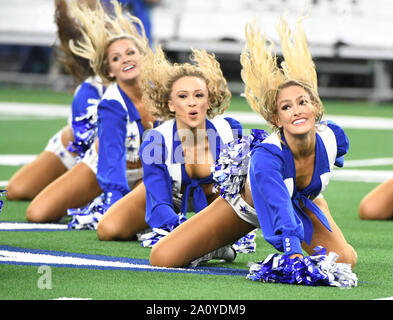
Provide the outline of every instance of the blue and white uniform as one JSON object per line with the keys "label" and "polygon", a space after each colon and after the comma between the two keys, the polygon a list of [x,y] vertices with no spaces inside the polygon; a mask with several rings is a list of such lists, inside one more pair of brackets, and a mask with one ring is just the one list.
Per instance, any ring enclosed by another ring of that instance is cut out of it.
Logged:
{"label": "blue and white uniform", "polygon": [[105,87],[103,86],[102,81],[98,76],[91,76],[78,86],[75,92],[73,101],[71,107],[71,118],[69,124],[73,129],[75,135],[80,128],[75,126],[79,119],[87,114],[97,113],[97,107],[105,91]]}
{"label": "blue and white uniform", "polygon": [[[326,216],[312,200],[320,197],[328,184],[334,165],[341,167],[344,161],[343,157],[348,151],[349,143],[344,131],[337,125],[330,121],[320,125],[316,133],[315,156],[314,170],[311,181],[305,189],[298,189],[296,185],[296,169],[293,155],[287,144],[284,136],[280,137],[274,133],[266,137],[264,130],[253,130],[251,135],[240,140],[237,145],[230,146],[229,151],[221,156],[216,164],[215,179],[222,188],[221,194],[235,210],[239,217],[256,227],[261,227],[265,239],[279,251],[284,252],[283,256],[277,253],[271,254],[261,261],[250,266],[249,273],[246,278],[255,281],[309,285],[310,286],[329,286],[348,287],[357,286],[357,276],[352,272],[350,263],[337,263],[338,254],[331,252],[327,253],[326,249],[319,245],[314,248],[315,254],[308,256],[290,258],[295,254],[303,254],[301,246],[302,240],[310,245],[313,235],[313,225],[308,215],[304,212],[303,207],[309,209],[329,231],[332,231]],[[253,206],[249,206],[239,193],[244,185],[244,179],[247,187],[251,189]],[[231,187],[233,181],[237,181],[240,186],[235,188]],[[246,167],[248,171],[238,170]]]}
{"label": "blue and white uniform", "polygon": [[77,153],[80,159],[90,147],[94,140],[97,134],[96,125],[97,106],[104,92],[105,88],[102,83],[100,78],[96,76],[91,76],[76,88],[74,95],[68,120],[68,124],[72,129],[74,136],[74,142],[65,148],[61,141],[61,130],[56,133],[49,141],[45,149],[54,153],[61,159],[65,166],[69,169],[73,167],[77,162],[79,160],[69,153],[72,152]]}
{"label": "blue and white uniform", "polygon": [[[198,212],[207,206],[207,202],[206,197],[201,185],[214,183],[212,175],[201,179],[191,179],[187,173],[185,167],[184,155],[175,120],[171,119],[154,129],[149,131],[142,143],[140,154],[143,166],[143,180],[146,187],[146,221],[151,228],[159,228],[166,225],[172,226],[178,224],[179,218],[175,210],[175,203],[177,199],[180,199],[180,213],[186,214],[188,207],[188,202],[191,192],[193,192],[193,211]],[[206,120],[206,130],[213,159],[216,160],[220,153],[224,145],[237,138],[242,134],[242,127],[239,122],[231,118],[216,117],[211,120]]]}
{"label": "blue and white uniform", "polygon": [[313,227],[310,219],[302,209],[300,203],[312,211],[325,227],[331,231],[328,221],[325,215],[311,200],[322,196],[321,193],[328,184],[334,165],[343,167],[343,156],[347,153],[349,145],[348,139],[341,127],[328,120],[327,125],[321,125],[316,134],[315,163],[313,175],[310,183],[305,189],[301,190],[296,187],[296,173],[294,159],[291,151],[286,144],[284,135],[280,138],[275,132],[252,148],[247,179],[247,183],[251,190],[254,208],[248,205],[240,196],[234,197],[225,197],[242,219],[257,227],[261,227],[265,239],[278,250],[290,256],[296,253],[302,254],[301,244],[303,240],[310,244],[313,233]]}
{"label": "blue and white uniform", "polygon": [[99,221],[111,205],[127,194],[135,183],[143,177],[143,170],[142,166],[132,169],[127,169],[127,162],[138,163],[139,159],[139,151],[142,138],[145,131],[140,115],[134,104],[117,83],[112,83],[106,89],[97,109],[98,144],[98,156],[94,145],[87,151],[85,156],[82,161],[89,158],[95,160],[95,168],[91,167],[96,174],[96,178],[103,192],[103,193],[84,207],[75,209],[72,208],[68,209],[68,215],[74,217],[69,224],[69,228],[76,229],[96,229]]}
{"label": "blue and white uniform", "polygon": [[113,82],[107,89],[98,107],[98,141],[99,139],[97,178],[100,186],[104,192],[107,204],[111,205],[129,192],[132,185],[143,176],[142,171],[142,167],[135,169],[127,169],[127,161],[135,163],[139,160],[139,150],[141,141],[145,130],[142,124],[140,115],[133,102],[117,84]]}

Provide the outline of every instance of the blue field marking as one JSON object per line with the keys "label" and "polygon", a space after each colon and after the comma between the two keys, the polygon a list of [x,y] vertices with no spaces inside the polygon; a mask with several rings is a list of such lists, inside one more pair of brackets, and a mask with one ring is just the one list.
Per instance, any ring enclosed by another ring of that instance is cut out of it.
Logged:
{"label": "blue field marking", "polygon": [[163,268],[150,266],[148,259],[140,259],[121,257],[75,253],[58,251],[36,249],[22,248],[3,245],[0,248],[0,264],[21,265],[37,266],[46,265],[55,267],[70,268],[76,268],[102,270],[115,270],[155,272],[178,273],[209,275],[244,276],[248,275],[248,270],[219,267],[214,267],[204,266],[192,268]]}

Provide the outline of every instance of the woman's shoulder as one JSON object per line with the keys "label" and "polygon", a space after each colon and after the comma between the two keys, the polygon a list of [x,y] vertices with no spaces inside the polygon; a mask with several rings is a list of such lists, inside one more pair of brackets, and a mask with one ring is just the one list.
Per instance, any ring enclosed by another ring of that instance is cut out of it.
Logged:
{"label": "woman's shoulder", "polygon": [[251,153],[251,157],[255,159],[260,158],[277,158],[281,159],[284,157],[283,154],[283,148],[282,141],[280,137],[277,133],[273,132],[261,141],[255,144],[256,145],[252,147]]}
{"label": "woman's shoulder", "polygon": [[161,132],[159,133],[163,134],[167,132],[171,132],[172,133],[174,122],[176,120],[172,119],[170,119],[162,122],[157,126],[151,129],[150,131]]}
{"label": "woman's shoulder", "polygon": [[118,87],[116,83],[110,83],[106,89],[102,99],[111,100],[117,100],[122,99],[121,96],[121,94]]}
{"label": "woman's shoulder", "polygon": [[151,142],[160,140],[160,143],[164,143],[165,139],[163,138],[167,136],[172,136],[173,130],[174,119],[170,119],[163,122],[157,126],[146,131],[145,135],[143,140]]}

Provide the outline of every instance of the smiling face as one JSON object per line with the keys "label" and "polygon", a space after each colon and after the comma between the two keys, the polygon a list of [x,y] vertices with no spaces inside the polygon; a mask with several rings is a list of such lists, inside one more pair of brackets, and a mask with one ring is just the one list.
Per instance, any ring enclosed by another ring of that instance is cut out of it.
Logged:
{"label": "smiling face", "polygon": [[303,87],[296,85],[291,85],[280,90],[279,94],[277,96],[277,112],[274,117],[277,126],[282,128],[285,136],[288,137],[288,135],[297,136],[304,136],[315,130],[316,117],[318,110],[318,105],[312,102],[310,95]]}
{"label": "smiling face", "polygon": [[110,77],[114,78],[118,82],[125,82],[136,79],[140,73],[140,68],[141,54],[139,50],[135,44],[132,40],[126,38],[122,38],[114,41],[113,43],[109,45],[107,50],[109,66],[109,73]]}
{"label": "smiling face", "polygon": [[170,111],[174,112],[178,128],[202,129],[205,128],[205,124],[207,112],[209,106],[208,95],[208,91],[206,83],[203,79],[195,76],[184,76],[175,81],[173,84],[168,105]]}

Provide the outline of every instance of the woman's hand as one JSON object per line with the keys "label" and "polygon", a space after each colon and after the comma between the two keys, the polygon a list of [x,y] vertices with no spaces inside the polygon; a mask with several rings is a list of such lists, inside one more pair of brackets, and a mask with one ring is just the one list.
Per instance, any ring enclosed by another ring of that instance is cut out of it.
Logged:
{"label": "woman's hand", "polygon": [[294,254],[290,256],[290,259],[293,259],[297,257],[301,259],[303,258],[303,255],[301,254]]}

